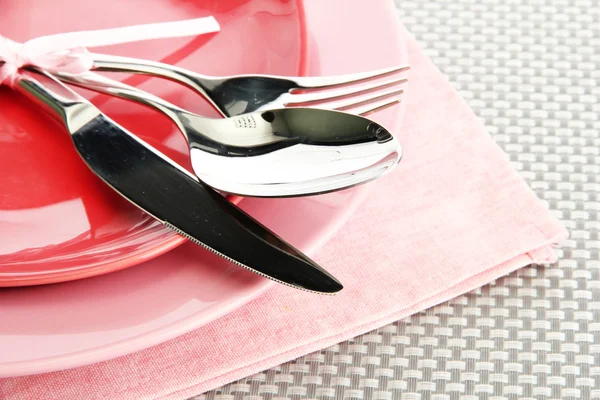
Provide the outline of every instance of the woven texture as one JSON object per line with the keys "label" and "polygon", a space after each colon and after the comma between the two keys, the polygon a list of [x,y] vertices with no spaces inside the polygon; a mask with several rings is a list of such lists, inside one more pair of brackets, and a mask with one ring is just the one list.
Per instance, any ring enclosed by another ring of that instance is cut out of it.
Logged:
{"label": "woven texture", "polygon": [[315,399],[527,399],[600,399],[600,261],[599,257],[600,163],[600,4],[595,0],[397,0],[399,17],[458,89],[511,159],[513,165],[570,230],[570,239],[561,243],[560,262],[548,268],[531,266],[456,299],[377,330],[194,398],[206,400]]}

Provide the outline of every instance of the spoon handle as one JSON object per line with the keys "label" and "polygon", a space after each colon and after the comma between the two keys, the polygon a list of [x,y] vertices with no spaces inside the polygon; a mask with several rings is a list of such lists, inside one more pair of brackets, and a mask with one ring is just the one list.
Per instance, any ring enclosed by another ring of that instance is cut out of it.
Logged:
{"label": "spoon handle", "polygon": [[174,122],[185,137],[189,141],[185,127],[181,121],[180,116],[189,112],[159,97],[147,92],[118,81],[93,72],[87,72],[82,74],[57,73],[56,75],[60,80],[79,86],[83,88],[133,101],[161,111]]}

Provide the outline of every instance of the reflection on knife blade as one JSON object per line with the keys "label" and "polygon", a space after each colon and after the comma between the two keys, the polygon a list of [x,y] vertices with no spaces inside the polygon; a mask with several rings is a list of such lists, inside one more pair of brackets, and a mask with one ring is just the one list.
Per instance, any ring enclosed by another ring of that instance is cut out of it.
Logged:
{"label": "reflection on knife blade", "polygon": [[77,151],[92,171],[126,199],[164,224],[194,242],[247,269],[281,283],[298,288],[321,293],[335,293],[342,289],[342,285],[330,274],[301,252],[292,246],[164,155],[108,118],[88,101],[47,73],[33,70],[22,74],[18,87],[21,92],[44,106],[67,127]]}

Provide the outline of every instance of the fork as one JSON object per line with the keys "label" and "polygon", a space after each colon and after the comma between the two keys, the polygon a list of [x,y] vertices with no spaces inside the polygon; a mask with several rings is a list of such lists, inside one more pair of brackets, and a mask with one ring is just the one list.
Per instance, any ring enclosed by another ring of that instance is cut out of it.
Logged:
{"label": "fork", "polygon": [[93,69],[100,71],[125,72],[147,74],[171,80],[190,87],[206,99],[225,117],[230,117],[253,112],[295,106],[332,109],[345,111],[364,102],[374,99],[371,92],[381,90],[379,98],[402,94],[397,86],[407,82],[406,78],[395,78],[382,82],[378,79],[397,73],[407,71],[410,66],[399,66],[359,73],[335,76],[313,77],[288,77],[272,75],[236,75],[224,77],[216,77],[204,75],[179,67],[159,62],[119,56],[91,53],[94,61]]}

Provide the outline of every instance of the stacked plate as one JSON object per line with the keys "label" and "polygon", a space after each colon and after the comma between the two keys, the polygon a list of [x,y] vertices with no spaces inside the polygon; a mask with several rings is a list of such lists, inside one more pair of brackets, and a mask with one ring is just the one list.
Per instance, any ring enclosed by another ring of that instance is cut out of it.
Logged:
{"label": "stacked plate", "polygon": [[[270,286],[271,282],[235,266],[181,238],[113,193],[83,164],[62,128],[39,116],[26,99],[2,87],[0,99],[0,288],[0,377],[38,373],[68,368],[108,359],[165,341],[209,322],[255,298]],[[96,29],[213,15],[222,24],[220,34],[192,39],[173,39],[113,46],[101,52],[158,60],[213,75],[252,73],[287,75],[334,75],[382,68],[407,63],[403,47],[397,42],[395,12],[392,3],[369,5],[357,1],[342,8],[336,19],[319,11],[319,2],[283,1],[246,1],[160,0],[149,2],[106,0],[95,3],[60,0],[31,7],[21,0],[7,0],[0,21],[4,35],[23,41],[36,36],[73,30]],[[310,255],[336,231],[365,197],[371,185],[321,196],[290,199],[230,199],[297,247]],[[186,144],[178,130],[162,115],[126,101],[86,93],[105,113],[190,170]],[[122,75],[123,80],[200,114],[217,117],[215,111],[195,94],[163,80]],[[394,131],[399,120],[401,107],[396,106],[369,117]],[[369,7],[370,20],[361,21],[361,7]]]}

